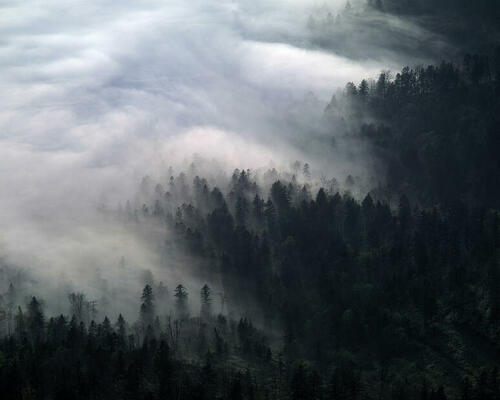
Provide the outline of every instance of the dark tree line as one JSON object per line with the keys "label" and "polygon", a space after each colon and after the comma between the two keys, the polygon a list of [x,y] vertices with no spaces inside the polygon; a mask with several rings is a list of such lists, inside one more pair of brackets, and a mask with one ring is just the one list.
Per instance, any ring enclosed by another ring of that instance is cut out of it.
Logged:
{"label": "dark tree line", "polygon": [[[156,206],[161,212],[145,212],[141,218],[161,220],[176,233],[178,244],[204,260],[211,260],[205,266],[220,273],[225,290],[235,307],[253,305],[253,311],[270,330],[279,327],[281,340],[273,345],[282,355],[283,366],[292,376],[290,383],[298,398],[308,398],[317,388],[328,399],[327,379],[340,379],[343,393],[339,398],[428,398],[473,398],[481,393],[482,398],[495,398],[497,391],[500,328],[499,213],[494,209],[457,199],[433,206],[421,206],[402,195],[393,207],[383,199],[384,189],[378,189],[360,201],[347,194],[320,190],[313,196],[307,183],[277,180],[266,191],[257,184],[251,171],[235,171],[224,193],[196,177],[182,190],[189,200],[178,207],[172,201],[178,188],[163,193]],[[309,378],[293,378],[293,374],[303,374]]]}
{"label": "dark tree line", "polygon": [[443,15],[458,17],[458,16],[467,17],[467,19],[480,18],[486,21],[494,22],[498,27],[498,18],[500,18],[500,6],[497,0],[477,0],[475,1],[461,0],[369,0],[366,2],[369,6],[381,11],[387,11],[402,14],[418,15],[425,14]]}
{"label": "dark tree line", "polygon": [[[42,302],[33,296],[24,309],[20,305],[14,319],[13,331],[0,339],[0,392],[3,399],[207,399],[217,398],[234,399],[252,398],[253,391],[264,390],[262,376],[254,371],[257,367],[273,376],[272,370],[276,362],[264,336],[245,318],[234,320],[210,311],[211,291],[207,284],[200,291],[201,305],[200,317],[190,317],[187,313],[187,291],[181,284],[176,287],[176,317],[158,315],[155,310],[157,301],[152,286],[146,284],[140,298],[139,319],[130,325],[121,314],[113,324],[106,316],[100,324],[93,320],[87,324],[75,315],[50,317],[45,316]],[[275,385],[288,392],[288,382],[284,380]],[[75,310],[74,301],[76,294],[70,295],[71,309]]]}
{"label": "dark tree line", "polygon": [[376,81],[363,80],[359,85],[348,84],[343,95],[333,99],[325,112],[331,121],[346,130],[348,135],[361,138],[371,144],[374,152],[384,163],[388,193],[405,193],[422,205],[449,204],[461,201],[478,206],[500,208],[500,167],[498,153],[500,145],[500,48],[495,57],[468,55],[460,67],[447,62],[436,66],[406,68],[394,76],[383,72]]}

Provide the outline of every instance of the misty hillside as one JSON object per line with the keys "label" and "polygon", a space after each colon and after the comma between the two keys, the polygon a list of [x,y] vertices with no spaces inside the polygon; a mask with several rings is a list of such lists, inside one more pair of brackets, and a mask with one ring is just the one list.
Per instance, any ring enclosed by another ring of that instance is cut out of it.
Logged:
{"label": "misty hillside", "polygon": [[453,1],[447,0],[440,0],[434,1],[422,0],[412,1],[376,0],[368,2],[369,6],[378,11],[410,16],[419,20],[422,24],[430,29],[446,36],[456,43],[459,47],[467,51],[475,51],[490,52],[498,43],[500,36],[498,21],[500,17],[500,5],[496,0],[465,1],[457,0]]}
{"label": "misty hillside", "polygon": [[140,225],[156,226],[173,235],[165,242],[163,252],[188,252],[194,273],[209,282],[191,292],[180,282],[157,282],[151,276],[137,302],[136,318],[126,321],[120,313],[116,321],[95,322],[97,306],[83,294],[71,293],[67,300],[69,314],[51,317],[44,315],[42,301],[32,296],[25,308],[17,305],[23,296],[12,283],[3,297],[5,339],[1,341],[3,391],[13,398],[28,391],[39,397],[44,393],[60,398],[79,396],[104,398],[145,397],[231,398],[263,397],[282,398],[321,398],[330,396],[373,397],[383,390],[405,398],[421,396],[427,390],[430,396],[453,397],[498,390],[494,383],[481,383],[482,373],[494,376],[499,354],[500,275],[498,270],[499,212],[458,203],[452,207],[414,208],[403,194],[395,208],[369,194],[359,201],[348,194],[320,189],[312,195],[308,166],[297,163],[291,181],[279,179],[266,189],[255,182],[251,171],[236,171],[227,183],[226,194],[197,176],[189,184],[184,173],[172,178],[166,191],[149,179],[141,181],[141,198],[150,200],[137,209],[130,204],[124,209],[110,212],[131,230]]}
{"label": "misty hillside", "polygon": [[500,196],[498,189],[500,185],[498,158],[500,117],[500,51],[494,57],[467,54],[460,66],[444,62],[436,66],[406,68],[392,76],[384,72],[375,79],[363,80],[358,84],[348,83],[344,91],[338,98],[334,96],[328,105],[325,114],[337,130],[340,124],[348,136],[358,137],[369,142],[386,166],[386,182],[389,193],[405,193],[412,196],[417,203],[429,206],[436,204],[451,204],[460,202],[498,209]]}
{"label": "misty hillside", "polygon": [[475,1],[419,0],[411,1],[387,0],[347,1],[344,7],[336,8],[327,2],[313,10],[308,19],[309,38],[314,46],[346,54],[352,57],[371,60],[376,59],[394,60],[403,54],[416,65],[433,60],[440,61],[444,60],[457,61],[467,53],[494,54],[500,40],[500,30],[498,24],[500,17],[500,7],[498,2],[494,0]]}
{"label": "misty hillside", "polygon": [[0,88],[0,400],[128,399],[137,400],[484,400],[500,400],[500,9],[497,1],[289,0],[156,1],[111,3],[92,0],[15,1],[0,5]]}

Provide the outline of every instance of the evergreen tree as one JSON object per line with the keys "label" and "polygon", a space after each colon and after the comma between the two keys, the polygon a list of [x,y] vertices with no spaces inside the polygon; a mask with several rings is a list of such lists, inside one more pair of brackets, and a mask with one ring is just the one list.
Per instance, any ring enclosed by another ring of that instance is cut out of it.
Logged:
{"label": "evergreen tree", "polygon": [[42,310],[42,306],[36,297],[32,297],[30,302],[27,308],[27,331],[29,336],[33,341],[38,342],[43,338],[44,334],[44,316]]}
{"label": "evergreen tree", "polygon": [[180,319],[184,319],[188,317],[189,312],[188,311],[188,303],[187,305],[188,297],[188,293],[185,287],[181,284],[180,284],[175,288],[175,292],[174,295],[176,299],[176,310],[177,314]]}
{"label": "evergreen tree", "polygon": [[207,319],[210,318],[211,314],[211,291],[210,287],[206,284],[202,287],[200,294],[200,296],[201,308],[200,315],[203,319]]}
{"label": "evergreen tree", "polygon": [[143,329],[147,329],[147,327],[153,324],[154,319],[155,315],[155,311],[154,296],[152,287],[148,283],[143,289],[141,297],[142,303],[140,309],[140,316],[143,328]]}

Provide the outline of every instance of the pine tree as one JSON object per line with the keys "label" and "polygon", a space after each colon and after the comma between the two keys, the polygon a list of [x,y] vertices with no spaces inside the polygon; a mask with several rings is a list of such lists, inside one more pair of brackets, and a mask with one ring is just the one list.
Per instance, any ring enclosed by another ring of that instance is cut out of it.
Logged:
{"label": "pine tree", "polygon": [[144,329],[153,324],[155,313],[154,296],[152,287],[148,284],[144,287],[141,298],[142,302],[140,309],[140,316],[143,328]]}
{"label": "pine tree", "polygon": [[126,322],[122,314],[119,314],[116,324],[115,323],[117,333],[121,344],[123,345],[125,342],[126,335],[127,333],[127,329]]}
{"label": "pine tree", "polygon": [[188,294],[186,288],[181,284],[179,284],[176,288],[175,290],[176,306],[177,315],[179,319],[184,319],[188,317],[188,310],[187,306]]}
{"label": "pine tree", "polygon": [[7,334],[10,335],[12,334],[13,328],[14,313],[16,301],[16,292],[14,287],[12,283],[10,283],[8,289],[6,297],[6,307],[7,329]]}
{"label": "pine tree", "polygon": [[27,330],[30,337],[33,341],[38,342],[43,338],[44,334],[44,316],[42,310],[42,306],[35,296],[33,297],[28,305],[27,316]]}
{"label": "pine tree", "polygon": [[235,211],[235,219],[236,225],[241,226],[245,226],[245,224],[247,220],[249,212],[249,207],[248,202],[244,197],[240,196],[239,196],[236,202]]}
{"label": "pine tree", "polygon": [[200,314],[201,318],[206,319],[210,318],[211,312],[211,291],[210,287],[206,284],[202,287],[200,294],[201,307]]}
{"label": "pine tree", "polygon": [[20,340],[22,340],[26,335],[26,325],[25,316],[20,306],[18,306],[18,310],[16,315],[15,318],[15,331],[16,337]]}

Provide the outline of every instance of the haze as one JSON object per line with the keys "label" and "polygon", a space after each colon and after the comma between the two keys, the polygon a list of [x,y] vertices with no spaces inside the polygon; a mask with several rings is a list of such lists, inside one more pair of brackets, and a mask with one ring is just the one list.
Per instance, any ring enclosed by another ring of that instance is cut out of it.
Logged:
{"label": "haze", "polygon": [[[347,51],[344,43],[332,44],[326,48],[317,47],[307,27],[308,19],[318,8],[327,7],[335,14],[344,8],[345,1],[316,2],[312,1],[129,1],[23,1],[10,2],[0,7],[0,161],[0,225],[0,246],[5,261],[28,269],[39,278],[51,280],[63,277],[77,287],[97,287],[96,276],[101,279],[102,269],[117,265],[121,256],[127,255],[133,277],[121,274],[120,279],[131,281],[144,270],[155,270],[156,254],[145,243],[95,216],[93,211],[99,203],[114,207],[130,198],[143,175],[154,173],[160,165],[186,166],[195,154],[218,161],[228,173],[234,168],[258,168],[274,163],[285,166],[297,159],[319,165],[330,174],[343,176],[352,170],[359,174],[369,168],[370,161],[359,148],[355,160],[348,157],[342,144],[327,151],[302,135],[308,131],[314,137],[325,106],[337,88],[389,68],[398,69],[406,64],[430,60],[434,55],[396,52],[385,41],[384,31],[377,30],[378,44],[359,42],[355,36]],[[426,34],[414,25],[392,19],[391,31],[402,29],[407,40],[418,42]],[[355,53],[380,54],[376,57],[356,57]],[[118,279],[113,274],[105,279]]]}

